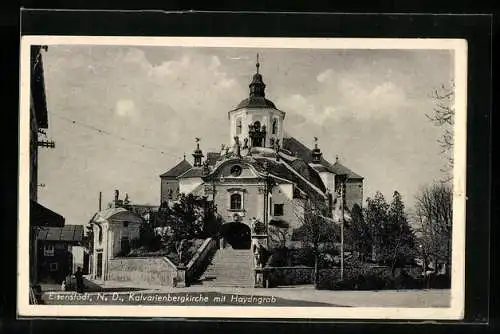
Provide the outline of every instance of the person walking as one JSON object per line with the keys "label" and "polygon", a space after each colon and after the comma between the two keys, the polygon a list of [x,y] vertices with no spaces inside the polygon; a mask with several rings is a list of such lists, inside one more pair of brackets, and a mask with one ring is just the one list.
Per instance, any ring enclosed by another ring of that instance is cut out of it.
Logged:
{"label": "person walking", "polygon": [[83,275],[82,268],[80,267],[78,267],[76,273],[75,271],[76,285],[76,289],[78,293],[82,293],[84,292]]}

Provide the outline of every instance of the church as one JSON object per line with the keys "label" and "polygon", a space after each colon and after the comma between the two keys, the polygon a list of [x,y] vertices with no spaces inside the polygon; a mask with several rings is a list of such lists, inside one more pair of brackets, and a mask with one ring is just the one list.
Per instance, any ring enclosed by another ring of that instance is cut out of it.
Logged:
{"label": "church", "polygon": [[204,152],[197,137],[192,163],[185,158],[161,176],[161,203],[175,200],[179,194],[192,194],[196,196],[205,196],[215,204],[218,214],[222,217],[223,223],[221,230],[224,247],[243,248],[250,248],[255,241],[267,247],[269,227],[273,225],[292,230],[300,228],[305,198],[324,202],[328,207],[334,219],[339,197],[343,197],[344,211],[347,215],[355,204],[362,206],[363,196],[363,177],[352,171],[337,160],[332,164],[324,158],[318,144],[318,138],[314,138],[315,146],[311,149],[292,136],[286,133],[285,124],[286,112],[278,108],[273,102],[266,98],[266,85],[260,72],[260,64],[257,56],[256,71],[249,86],[249,95],[227,113],[229,130],[228,143],[221,145],[220,152]]}

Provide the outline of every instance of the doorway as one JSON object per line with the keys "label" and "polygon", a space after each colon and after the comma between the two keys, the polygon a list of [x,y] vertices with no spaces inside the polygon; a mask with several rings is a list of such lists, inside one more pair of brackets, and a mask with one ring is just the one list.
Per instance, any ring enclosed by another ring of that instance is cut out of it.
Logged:
{"label": "doorway", "polygon": [[224,239],[233,249],[250,249],[251,245],[251,230],[246,224],[238,222],[232,222],[226,224],[222,226],[221,232]]}
{"label": "doorway", "polygon": [[101,252],[97,253],[96,271],[96,278],[100,279],[101,277],[102,279],[103,263],[103,254],[104,253]]}

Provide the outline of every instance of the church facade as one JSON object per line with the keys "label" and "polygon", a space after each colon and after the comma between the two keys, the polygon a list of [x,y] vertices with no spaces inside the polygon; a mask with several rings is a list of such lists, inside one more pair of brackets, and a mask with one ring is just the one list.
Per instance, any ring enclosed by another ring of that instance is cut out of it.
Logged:
{"label": "church facade", "polygon": [[259,69],[260,65],[257,60],[255,73],[249,86],[249,96],[227,113],[229,130],[228,145],[222,145],[219,152],[203,152],[197,138],[192,163],[185,158],[161,176],[161,202],[173,201],[180,193],[205,196],[216,205],[217,211],[223,220],[222,232],[223,244],[235,248],[249,248],[252,242],[263,243],[267,247],[269,227],[274,226],[291,230],[300,228],[305,199],[325,202],[333,216],[342,193],[345,212],[349,212],[355,204],[362,206],[363,194],[363,177],[353,172],[338,161],[331,163],[324,158],[315,137],[315,147],[311,149],[285,132],[285,123],[286,113],[278,108],[273,102],[266,98],[265,91],[266,87]]}

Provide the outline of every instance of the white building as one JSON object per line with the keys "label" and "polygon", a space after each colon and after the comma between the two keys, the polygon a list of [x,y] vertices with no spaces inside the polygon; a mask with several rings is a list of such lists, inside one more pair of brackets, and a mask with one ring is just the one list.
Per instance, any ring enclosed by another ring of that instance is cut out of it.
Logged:
{"label": "white building", "polygon": [[139,238],[140,234],[140,227],[143,222],[143,218],[136,214],[121,207],[114,207],[98,212],[91,221],[93,228],[94,242],[92,267],[91,271],[93,279],[104,279],[106,276],[108,261],[109,260],[130,249],[130,244],[132,240]]}

